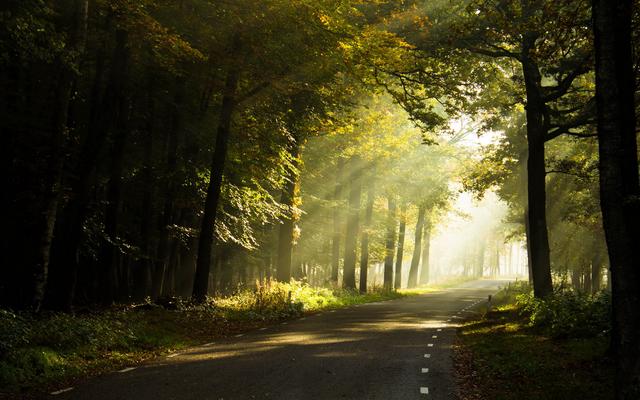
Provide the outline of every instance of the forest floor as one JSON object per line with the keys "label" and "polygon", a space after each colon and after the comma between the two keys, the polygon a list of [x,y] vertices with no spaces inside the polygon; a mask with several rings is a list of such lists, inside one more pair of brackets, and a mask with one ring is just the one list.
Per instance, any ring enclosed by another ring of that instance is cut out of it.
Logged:
{"label": "forest floor", "polygon": [[532,326],[530,319],[517,303],[512,294],[507,294],[503,291],[496,296],[493,307],[489,310],[485,308],[473,317],[468,318],[458,331],[458,337],[454,353],[454,361],[459,383],[459,400],[479,400],[483,399],[502,400],[568,400],[572,399],[591,400],[613,398],[613,364],[607,353],[610,338],[607,334],[594,335],[587,337],[555,337]]}
{"label": "forest floor", "polygon": [[205,304],[196,306],[177,300],[163,306],[151,303],[115,306],[107,309],[78,312],[74,314],[60,313],[45,313],[38,315],[0,310],[0,398],[37,398],[50,391],[90,377],[140,364],[152,358],[204,343],[254,330],[322,311],[422,294],[460,283],[459,279],[439,285],[410,290],[388,292],[377,290],[363,295],[349,291],[314,288],[299,282],[288,284],[273,283],[258,290],[245,290],[225,298],[212,298]]}

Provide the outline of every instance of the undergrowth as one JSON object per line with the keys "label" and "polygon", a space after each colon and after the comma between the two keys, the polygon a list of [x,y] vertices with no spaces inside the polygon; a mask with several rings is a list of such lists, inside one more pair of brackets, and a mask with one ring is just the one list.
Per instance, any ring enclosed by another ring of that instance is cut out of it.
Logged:
{"label": "undergrowth", "polygon": [[591,295],[568,290],[556,290],[553,295],[543,300],[534,298],[530,288],[526,283],[510,284],[493,297],[492,306],[466,322],[459,330],[459,345],[456,350],[456,368],[461,385],[460,399],[547,400],[579,398],[585,400],[609,398],[612,391],[613,380],[612,365],[608,356],[610,320],[610,297],[605,293]]}
{"label": "undergrowth", "polygon": [[375,291],[365,294],[339,289],[315,288],[303,282],[280,283],[269,281],[250,289],[239,289],[232,295],[225,297],[211,297],[201,304],[195,304],[189,300],[176,298],[157,304],[151,302],[115,307],[109,309],[79,314],[59,313],[43,313],[37,314],[0,310],[0,393],[18,393],[35,389],[41,390],[52,383],[116,368],[127,363],[133,363],[158,354],[285,319],[297,317],[305,313],[406,296],[394,291]]}

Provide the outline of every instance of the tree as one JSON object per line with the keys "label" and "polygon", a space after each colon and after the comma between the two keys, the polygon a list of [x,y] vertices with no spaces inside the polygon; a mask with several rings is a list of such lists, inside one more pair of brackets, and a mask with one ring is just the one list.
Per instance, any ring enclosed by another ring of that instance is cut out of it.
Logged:
{"label": "tree", "polygon": [[638,288],[640,284],[640,251],[638,247],[640,240],[640,187],[638,175],[636,124],[634,100],[635,78],[633,68],[631,44],[631,30],[632,0],[610,1],[594,0],[592,4],[596,55],[596,96],[597,100],[601,206],[609,256],[612,282],[613,310],[613,323],[612,342],[616,359],[616,399],[634,399],[640,397],[640,338],[637,333],[640,329],[640,311],[637,306],[640,301]]}

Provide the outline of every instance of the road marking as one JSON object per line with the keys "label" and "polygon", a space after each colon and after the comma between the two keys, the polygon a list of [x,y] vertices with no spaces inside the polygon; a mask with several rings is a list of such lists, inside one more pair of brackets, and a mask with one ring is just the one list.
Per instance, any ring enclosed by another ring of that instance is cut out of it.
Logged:
{"label": "road marking", "polygon": [[175,357],[179,355],[179,353],[174,353],[166,356],[168,357],[166,358],[171,358]]}
{"label": "road marking", "polygon": [[209,342],[211,343],[207,343],[202,346],[207,347],[214,345],[214,342]]}
{"label": "road marking", "polygon": [[305,320],[307,319],[304,317],[299,319],[302,320],[300,321]]}
{"label": "road marking", "polygon": [[125,368],[121,370],[117,371],[120,373],[124,373],[137,369],[134,367],[128,367],[130,368]]}
{"label": "road marking", "polygon": [[429,394],[429,390],[428,387],[420,387],[420,393],[423,394]]}
{"label": "road marking", "polygon": [[261,328],[258,330],[263,331],[268,329],[265,327]]}
{"label": "road marking", "polygon": [[438,328],[437,331],[440,332],[443,330],[440,328]]}
{"label": "road marking", "polygon": [[433,343],[430,343],[426,346],[431,347],[435,346],[434,345]]}
{"label": "road marking", "polygon": [[56,391],[49,393],[52,395],[58,395],[63,393],[68,392],[74,389],[74,387],[70,387]]}
{"label": "road marking", "polygon": [[289,323],[286,322],[282,322],[281,325],[286,325]]}
{"label": "road marking", "polygon": [[244,334],[239,334],[235,335],[236,339],[237,338],[244,336]]}
{"label": "road marking", "polygon": [[437,338],[437,335],[432,335],[432,338],[435,339]]}
{"label": "road marking", "polygon": [[424,358],[431,358],[431,354],[429,353],[425,354],[424,353]]}
{"label": "road marking", "polygon": [[421,368],[421,372],[423,373],[427,373],[429,372],[429,368]]}

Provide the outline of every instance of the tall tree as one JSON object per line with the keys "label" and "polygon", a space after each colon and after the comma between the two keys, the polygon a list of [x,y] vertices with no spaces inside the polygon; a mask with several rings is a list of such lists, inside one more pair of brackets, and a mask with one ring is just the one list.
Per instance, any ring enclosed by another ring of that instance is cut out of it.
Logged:
{"label": "tall tree", "polygon": [[396,229],[396,200],[394,195],[388,195],[388,210],[386,228],[386,241],[384,267],[384,276],[383,287],[388,290],[393,289],[393,264],[395,247]]}
{"label": "tall tree", "polygon": [[418,281],[418,271],[421,257],[422,243],[426,210],[426,204],[419,204],[418,217],[416,224],[414,236],[414,249],[412,257],[408,280],[408,288],[416,288]]}
{"label": "tall tree", "polygon": [[351,168],[350,177],[348,213],[345,242],[345,249],[343,283],[343,288],[356,290],[355,276],[357,241],[359,230],[359,221],[362,185],[362,162],[356,157],[351,160],[350,165]]}
{"label": "tall tree", "polygon": [[402,274],[403,262],[404,248],[406,227],[406,223],[407,203],[403,201],[400,208],[400,219],[398,239],[397,252],[395,265],[395,269],[394,288],[399,290],[402,286]]}
{"label": "tall tree", "polygon": [[615,398],[621,400],[636,399],[640,397],[640,312],[638,306],[640,302],[640,251],[640,223],[640,186],[639,182],[634,92],[636,85],[632,55],[632,28],[631,20],[633,5],[631,0],[593,0],[593,23],[595,35],[596,61],[596,94],[597,102],[601,205],[605,234],[609,253],[613,304],[613,323],[612,342],[616,359],[616,371]]}

